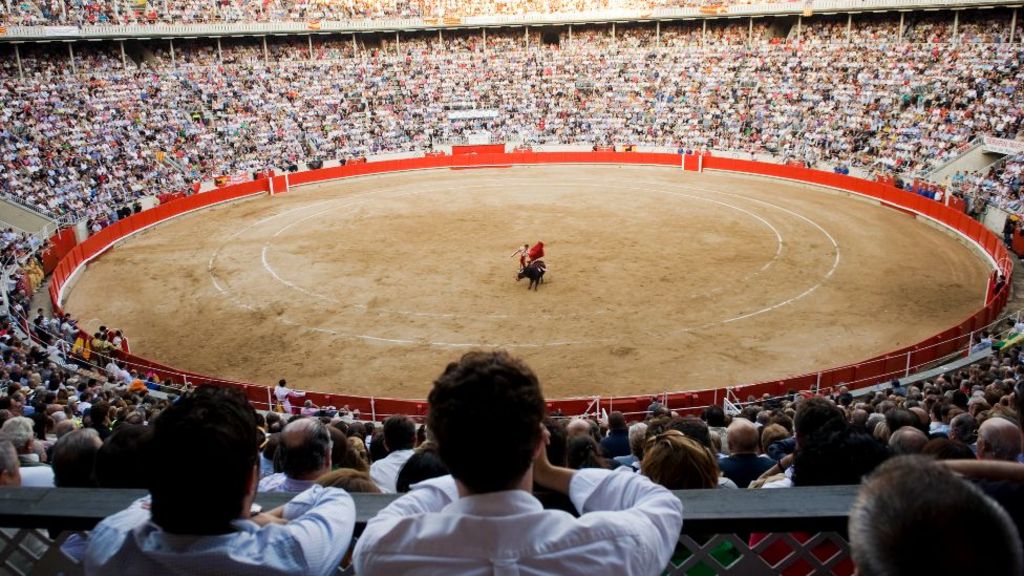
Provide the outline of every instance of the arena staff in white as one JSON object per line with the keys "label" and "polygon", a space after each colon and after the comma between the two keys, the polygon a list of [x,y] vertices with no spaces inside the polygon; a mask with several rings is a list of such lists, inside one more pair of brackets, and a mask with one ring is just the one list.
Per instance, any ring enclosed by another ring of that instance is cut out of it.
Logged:
{"label": "arena staff in white", "polygon": [[293,414],[292,409],[292,405],[290,402],[290,398],[300,398],[305,396],[305,392],[296,391],[292,390],[287,387],[287,383],[285,379],[280,379],[278,385],[275,389],[274,395],[278,405],[282,408],[284,413],[289,415]]}
{"label": "arena staff in white", "polygon": [[[551,465],[545,450],[550,437],[542,423],[546,406],[536,377],[526,365],[502,352],[470,352],[448,367],[431,391],[428,424],[451,475],[421,482],[369,521],[354,551],[355,572],[361,575],[458,573],[463,575],[564,574],[608,574],[659,575],[668,564],[682,525],[682,502],[669,491],[639,474],[592,469],[578,471]],[[564,511],[546,510],[531,492],[534,482],[569,496],[581,515],[578,519]]]}

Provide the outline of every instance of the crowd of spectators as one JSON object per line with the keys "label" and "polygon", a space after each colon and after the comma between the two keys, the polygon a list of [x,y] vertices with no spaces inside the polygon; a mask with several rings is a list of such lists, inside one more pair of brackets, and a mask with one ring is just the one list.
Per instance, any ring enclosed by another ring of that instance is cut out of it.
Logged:
{"label": "crowd of spectators", "polygon": [[977,172],[957,172],[951,179],[951,187],[963,196],[972,200],[975,205],[971,211],[977,212],[986,204],[994,205],[1012,214],[1021,214],[1024,210],[1021,195],[1024,178],[1024,155],[1010,155],[990,168]]}
{"label": "crowd of spectators", "polygon": [[[384,2],[365,0],[267,0],[258,2],[250,0],[211,2],[196,0],[169,0],[158,2],[135,0],[128,2],[116,0],[81,0],[54,2],[42,0],[11,0],[0,5],[0,24],[17,25],[107,25],[263,22],[306,22],[406,18],[449,18],[591,13],[613,10],[649,11],[665,8],[710,8],[717,13],[733,5],[765,4],[765,0],[459,0],[391,0]],[[770,0],[774,4],[796,3],[804,0]]]}
{"label": "crowd of spectators", "polygon": [[[651,25],[622,26],[613,37],[609,27],[584,27],[556,36],[505,31],[423,34],[298,39],[214,41],[144,42],[130,45],[131,58],[122,58],[117,44],[76,45],[73,67],[65,45],[21,46],[21,75],[7,45],[0,66],[0,192],[51,214],[102,223],[118,218],[117,210],[145,195],[184,191],[216,175],[250,174],[272,167],[282,170],[312,159],[341,160],[380,153],[424,150],[485,131],[493,140],[529,145],[570,143],[627,144],[764,154],[821,168],[907,174],[956,155],[964,143],[981,134],[1012,138],[1019,134],[1024,109],[1020,45],[871,43],[852,50],[843,44],[801,45],[764,42],[768,27],[750,27],[736,22],[709,25],[706,34],[699,24],[666,25],[659,37]],[[491,111],[495,118],[451,118],[454,111]]]}
{"label": "crowd of spectators", "polygon": [[[0,412],[0,486],[148,487],[152,496],[104,522],[88,540],[67,541],[63,552],[98,571],[114,566],[154,566],[171,561],[198,570],[251,569],[258,548],[263,562],[287,567],[300,552],[317,573],[337,565],[352,534],[353,506],[346,493],[409,493],[370,522],[354,554],[361,574],[478,562],[482,545],[525,551],[510,562],[525,566],[559,566],[575,557],[572,546],[536,556],[549,532],[538,527],[554,521],[504,490],[532,490],[517,477],[533,461],[533,491],[551,506],[567,495],[583,516],[558,530],[579,530],[579,547],[605,562],[623,562],[652,575],[675,545],[678,509],[651,487],[734,490],[866,484],[851,516],[851,538],[857,565],[904,561],[893,543],[923,530],[948,530],[947,524],[929,525],[913,505],[943,493],[943,500],[928,504],[943,510],[964,499],[986,523],[988,538],[1009,544],[1005,556],[989,555],[987,573],[1002,573],[998,566],[1020,566],[1020,531],[1024,518],[1021,423],[1024,394],[1024,348],[1006,348],[984,361],[914,385],[893,384],[888,389],[857,397],[843,386],[826,395],[792,393],[782,397],[749,398],[735,415],[713,405],[697,415],[679,413],[654,398],[644,414],[567,417],[548,415],[531,371],[502,353],[471,353],[447,368],[430,394],[430,414],[425,424],[397,414],[381,424],[356,420],[348,414],[323,409],[302,414],[254,413],[239,392],[203,386],[163,400],[118,380],[90,379],[45,357],[38,345],[20,340],[6,323],[0,341],[4,363]],[[607,530],[647,530],[645,522],[615,522],[594,510],[619,510],[655,519],[658,530],[645,536],[648,550],[618,557]],[[177,534],[216,535],[233,525],[230,546],[223,539],[169,559],[159,541]],[[240,523],[238,498],[243,498],[246,520],[256,491],[286,492],[296,498],[286,508],[252,515],[253,527]],[[518,529],[487,530],[485,519],[503,506],[519,509]],[[179,489],[196,465],[205,471],[233,469],[237,483],[227,474],[212,474],[199,493]],[[452,514],[475,511],[480,525],[469,531]],[[260,532],[262,525],[293,523],[289,532]],[[140,529],[148,535],[137,545],[124,542]],[[421,521],[434,527],[429,538],[417,528]],[[1007,338],[1024,328],[1009,321]],[[501,438],[481,431],[496,427],[503,431]]]}

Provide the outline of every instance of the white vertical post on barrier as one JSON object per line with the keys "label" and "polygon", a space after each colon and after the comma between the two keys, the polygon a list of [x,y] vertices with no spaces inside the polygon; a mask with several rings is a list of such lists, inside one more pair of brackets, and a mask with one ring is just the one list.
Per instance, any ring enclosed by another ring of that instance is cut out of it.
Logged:
{"label": "white vertical post on barrier", "polygon": [[271,177],[268,179],[269,183],[269,194],[272,198],[275,194],[274,181],[274,177]]}
{"label": "white vertical post on barrier", "polygon": [[910,375],[911,363],[911,352],[907,352],[905,372],[904,377],[908,377]]}
{"label": "white vertical post on barrier", "polygon": [[268,386],[266,389],[267,393],[267,397],[268,411],[273,411],[273,402],[272,397],[271,390]]}
{"label": "white vertical post on barrier", "polygon": [[376,420],[375,400],[372,396],[370,399],[371,413],[371,420],[375,422]]}
{"label": "white vertical post on barrier", "polygon": [[290,188],[289,179],[289,173],[286,171],[284,175],[284,179],[285,187],[284,192],[288,192]]}
{"label": "white vertical post on barrier", "polygon": [[974,331],[972,330],[969,335],[968,355],[970,355],[970,350],[973,348],[974,344]]}
{"label": "white vertical post on barrier", "polygon": [[698,154],[698,173],[702,173],[703,169],[703,150],[701,150]]}
{"label": "white vertical post on barrier", "polygon": [[20,51],[19,44],[14,44],[15,54],[16,63],[19,75],[19,79],[24,80],[24,74],[20,55]]}
{"label": "white vertical post on barrier", "polygon": [[816,377],[815,392],[816,395],[820,393],[820,386],[822,377],[822,373],[818,372]]}

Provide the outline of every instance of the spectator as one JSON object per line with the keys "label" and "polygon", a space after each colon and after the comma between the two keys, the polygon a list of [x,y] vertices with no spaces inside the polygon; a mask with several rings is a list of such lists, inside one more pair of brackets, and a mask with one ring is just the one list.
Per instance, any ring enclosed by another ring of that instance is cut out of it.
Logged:
{"label": "spectator", "polygon": [[607,461],[600,454],[600,448],[593,438],[588,435],[580,435],[571,438],[568,442],[566,457],[568,468],[576,470],[587,468],[609,468]]}
{"label": "spectator", "polygon": [[[360,574],[433,574],[446,571],[494,570],[494,558],[501,558],[505,570],[541,573],[617,572],[635,574],[659,574],[667,564],[677,540],[682,520],[680,502],[671,493],[639,475],[592,469],[575,471],[550,465],[545,454],[546,429],[542,426],[545,404],[536,376],[525,365],[501,352],[471,352],[446,368],[429,394],[428,426],[435,436],[441,457],[452,475],[423,482],[370,520],[354,552],[354,570]],[[569,496],[581,515],[577,520],[562,512],[544,510],[530,492],[533,482]],[[486,429],[501,430],[501,435],[479,434]]]}
{"label": "spectator", "polygon": [[901,455],[920,454],[923,449],[928,442],[928,437],[920,430],[916,428],[905,426],[892,433],[889,440],[889,448],[894,455]]}
{"label": "spectator", "polygon": [[150,452],[148,444],[152,430],[148,427],[135,425],[122,425],[103,442],[96,455],[95,468],[95,475],[98,486],[104,488],[148,488],[148,466],[145,455]]}
{"label": "spectator", "polygon": [[[91,534],[84,561],[86,574],[109,574],[115,570],[131,574],[167,573],[214,574],[259,572],[269,574],[334,574],[345,551],[354,529],[355,511],[351,497],[341,490],[315,486],[299,494],[286,505],[263,513],[251,514],[258,476],[258,447],[260,440],[254,412],[240,391],[227,388],[201,387],[165,410],[155,419],[149,462],[151,477],[150,497],[139,500],[125,510],[102,521]],[[196,470],[202,471],[202,486],[195,486]]]}
{"label": "spectator", "polygon": [[431,442],[417,448],[412,456],[406,461],[397,477],[396,488],[398,493],[408,493],[411,486],[423,481],[450,474],[443,461],[442,462],[436,448]]}
{"label": "spectator", "polygon": [[94,470],[96,457],[102,444],[98,433],[92,427],[73,431],[65,435],[55,444],[52,464],[55,486],[60,487],[97,487]]}
{"label": "spectator", "polygon": [[17,453],[11,441],[5,438],[0,438],[0,486],[11,486],[16,487],[21,486],[21,482],[20,465]]}
{"label": "spectator", "polygon": [[366,471],[362,471],[345,468],[339,468],[324,475],[317,479],[317,484],[321,486],[339,488],[344,490],[349,493],[370,493],[377,494],[381,493],[379,488],[373,482]]}
{"label": "spectator", "polygon": [[315,483],[316,479],[331,471],[331,462],[332,444],[328,427],[316,418],[301,418],[288,423],[281,434],[276,456],[282,468],[282,472],[269,475],[259,481],[259,492],[286,492],[297,493],[306,491]]}
{"label": "spectator", "polygon": [[601,449],[602,455],[606,458],[613,458],[623,456],[628,456],[630,453],[630,447],[628,435],[629,430],[622,412],[614,411],[609,414],[608,421],[608,433],[606,437],[601,440]]}
{"label": "spectator", "polygon": [[953,418],[950,423],[949,439],[959,441],[969,446],[974,450],[974,444],[977,439],[977,424],[974,416],[968,413],[961,413]]}
{"label": "spectator", "polygon": [[654,482],[672,490],[707,488],[715,488],[719,486],[719,470],[714,456],[710,450],[677,430],[671,429],[647,439],[640,471]]}
{"label": "spectator", "polygon": [[[851,553],[859,574],[957,574],[1018,575],[1024,568],[1018,531],[1004,510],[975,487],[925,458],[906,456],[896,458],[884,464],[865,482],[850,513],[849,526]],[[936,553],[922,553],[926,549]]]}
{"label": "spectator", "polygon": [[32,419],[22,416],[18,416],[5,421],[0,429],[4,437],[11,442],[17,452],[20,468],[21,486],[34,487],[54,487],[54,476],[52,468],[43,462],[33,448],[35,442]]}
{"label": "spectator", "polygon": [[736,418],[727,429],[728,444],[731,449],[731,455],[718,461],[718,466],[724,476],[730,479],[740,488],[747,488],[750,482],[758,478],[765,472],[773,467],[774,463],[771,459],[758,454],[758,431],[754,424],[747,420],[740,418]]}
{"label": "spectator", "polygon": [[977,451],[978,458],[982,460],[993,460],[1016,461],[1021,454],[1021,432],[1018,426],[1006,419],[998,417],[991,417],[983,422],[978,430]]}
{"label": "spectator", "polygon": [[628,431],[628,437],[630,448],[630,454],[614,458],[614,461],[620,466],[627,466],[639,471],[639,463],[643,455],[643,447],[646,439],[647,423],[639,422],[631,425]]}
{"label": "spectator", "polygon": [[413,456],[416,437],[415,425],[411,419],[402,415],[393,415],[384,421],[383,434],[383,441],[388,453],[385,458],[372,462],[370,469],[370,476],[381,489],[383,493],[395,493],[397,477],[403,465]]}

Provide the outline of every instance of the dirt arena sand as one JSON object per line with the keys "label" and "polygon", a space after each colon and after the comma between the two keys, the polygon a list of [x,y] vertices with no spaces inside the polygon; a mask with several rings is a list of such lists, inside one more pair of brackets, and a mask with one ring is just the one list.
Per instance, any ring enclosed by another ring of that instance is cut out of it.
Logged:
{"label": "dirt arena sand", "polygon": [[[377,176],[301,188],[273,198],[265,196],[190,215],[135,236],[90,265],[64,305],[92,330],[102,322],[126,330],[136,353],[185,369],[269,385],[284,376],[298,389],[421,399],[446,363],[472,347],[503,347],[524,358],[539,373],[547,396],[616,395],[716,387],[765,380],[853,362],[917,341],[952,325],[982,305],[988,270],[980,256],[959,241],[905,214],[823,189],[742,175],[684,173],[672,168],[612,166],[561,166],[454,171],[446,170]],[[509,256],[520,244],[545,241],[549,274],[536,294],[513,280],[518,263]]]}

